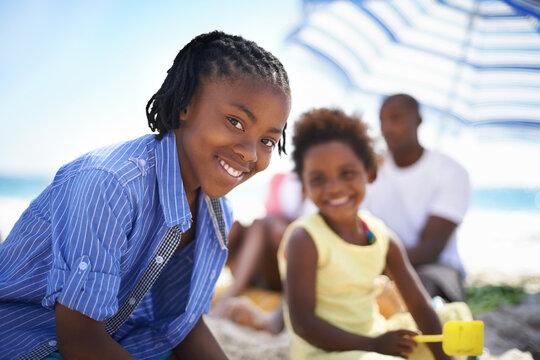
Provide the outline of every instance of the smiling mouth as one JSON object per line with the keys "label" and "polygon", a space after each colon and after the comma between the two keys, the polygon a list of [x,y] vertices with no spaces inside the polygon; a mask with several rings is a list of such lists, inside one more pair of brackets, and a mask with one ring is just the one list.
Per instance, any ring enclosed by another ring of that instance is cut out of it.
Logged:
{"label": "smiling mouth", "polygon": [[328,200],[327,203],[331,206],[338,206],[342,205],[346,203],[350,200],[350,197],[348,196],[344,196],[339,198]]}
{"label": "smiling mouth", "polygon": [[232,167],[227,163],[224,160],[220,159],[219,162],[223,169],[231,176],[235,178],[241,178],[244,173],[243,171],[237,170]]}

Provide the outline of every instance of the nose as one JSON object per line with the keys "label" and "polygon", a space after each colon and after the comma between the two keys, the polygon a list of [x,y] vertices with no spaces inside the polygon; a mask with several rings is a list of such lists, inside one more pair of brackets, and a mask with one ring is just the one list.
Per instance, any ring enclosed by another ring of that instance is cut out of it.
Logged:
{"label": "nose", "polygon": [[256,143],[253,141],[245,141],[245,142],[237,144],[233,146],[233,150],[235,153],[241,157],[241,159],[247,162],[256,162],[258,157],[257,156],[257,150]]}
{"label": "nose", "polygon": [[331,194],[336,193],[338,193],[341,189],[341,182],[340,180],[336,178],[331,178],[333,179],[328,179],[326,187],[326,191]]}

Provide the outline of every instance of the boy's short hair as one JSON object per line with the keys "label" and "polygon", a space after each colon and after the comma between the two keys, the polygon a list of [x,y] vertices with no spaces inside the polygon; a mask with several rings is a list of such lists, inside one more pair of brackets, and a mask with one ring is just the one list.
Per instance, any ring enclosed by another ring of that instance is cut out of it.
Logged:
{"label": "boy's short hair", "polygon": [[381,106],[381,109],[389,102],[397,100],[400,100],[405,106],[409,108],[417,114],[419,115],[420,113],[420,106],[417,100],[412,96],[408,94],[402,93],[398,93],[385,97]]}

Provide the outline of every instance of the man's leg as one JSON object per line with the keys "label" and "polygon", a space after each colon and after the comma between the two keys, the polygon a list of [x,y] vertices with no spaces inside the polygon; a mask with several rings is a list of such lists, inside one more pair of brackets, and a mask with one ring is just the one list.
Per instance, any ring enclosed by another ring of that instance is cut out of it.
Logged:
{"label": "man's leg", "polygon": [[463,280],[461,274],[455,269],[449,266],[437,263],[419,265],[415,268],[424,286],[430,295],[432,297],[439,296],[448,302],[463,301],[465,297],[464,295]]}

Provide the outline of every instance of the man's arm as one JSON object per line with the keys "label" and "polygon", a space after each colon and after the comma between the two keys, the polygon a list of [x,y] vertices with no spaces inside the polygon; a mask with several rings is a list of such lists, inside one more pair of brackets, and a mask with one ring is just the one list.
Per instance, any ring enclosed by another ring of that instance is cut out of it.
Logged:
{"label": "man's arm", "polygon": [[450,237],[457,227],[457,223],[444,218],[432,215],[428,219],[420,235],[420,239],[416,246],[407,249],[407,254],[412,265],[415,266],[426,263],[436,262],[439,256],[449,241]]}
{"label": "man's arm", "polygon": [[56,329],[59,348],[60,353],[63,359],[70,360],[68,359],[89,360],[94,359],[98,360],[117,359],[135,359],[132,355],[113,339],[108,335],[105,329],[105,321],[97,321],[90,318],[77,311],[68,308],[57,302],[55,306]]}
{"label": "man's arm", "polygon": [[439,256],[447,244],[452,234],[463,219],[470,202],[471,187],[467,171],[460,165],[454,161],[444,160],[442,157],[438,160],[440,165],[432,170],[440,172],[436,183],[436,193],[430,202],[429,209],[429,216],[421,232],[416,246],[412,248],[407,248],[407,254],[414,267],[421,264],[436,262]]}
{"label": "man's arm", "polygon": [[178,359],[227,359],[227,357],[201,316],[196,324],[180,344],[175,347],[173,351],[174,355]]}

